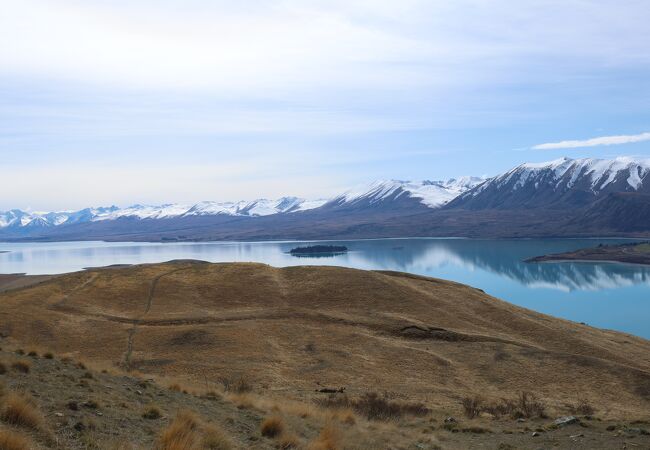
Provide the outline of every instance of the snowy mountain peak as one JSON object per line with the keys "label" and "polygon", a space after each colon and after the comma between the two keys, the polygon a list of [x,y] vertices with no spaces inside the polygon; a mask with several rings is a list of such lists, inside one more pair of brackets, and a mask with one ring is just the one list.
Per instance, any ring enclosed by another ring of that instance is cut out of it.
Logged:
{"label": "snowy mountain peak", "polygon": [[[566,157],[543,163],[525,163],[496,179],[506,183],[515,177],[519,177],[514,187],[524,186],[528,181],[543,175],[548,182],[557,181],[561,184],[563,183],[570,188],[580,179],[587,178],[591,181],[591,187],[595,192],[603,189],[615,181],[624,179],[633,190],[639,189],[643,184],[643,180],[650,171],[650,159],[639,159],[628,157],[619,157],[609,160],[591,158],[575,159]],[[537,187],[541,187],[538,182]]]}
{"label": "snowy mountain peak", "polygon": [[485,180],[477,177],[462,177],[441,181],[432,181],[428,180],[420,181],[386,180],[379,180],[372,183],[346,192],[327,203],[332,206],[355,205],[365,202],[371,205],[381,202],[395,200],[402,198],[413,198],[429,208],[437,208],[447,203],[460,194],[474,187]]}
{"label": "snowy mountain peak", "polygon": [[620,157],[609,160],[591,158],[573,159],[566,157],[547,162],[522,164],[501,175],[492,178],[460,196],[453,202],[453,206],[461,206],[475,209],[492,208],[505,209],[509,208],[558,206],[562,205],[583,206],[597,198],[612,192],[629,192],[650,193],[650,159]]}

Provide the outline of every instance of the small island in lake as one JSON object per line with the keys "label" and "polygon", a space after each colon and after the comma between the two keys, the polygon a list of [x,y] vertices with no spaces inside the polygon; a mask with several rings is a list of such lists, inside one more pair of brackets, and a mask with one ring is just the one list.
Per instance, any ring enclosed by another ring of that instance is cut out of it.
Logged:
{"label": "small island in lake", "polygon": [[526,262],[568,261],[607,261],[650,265],[650,241],[640,242],[613,245],[600,245],[596,247],[576,250],[569,252],[539,256],[526,260]]}
{"label": "small island in lake", "polygon": [[331,256],[345,253],[349,250],[345,246],[323,245],[314,245],[312,246],[297,247],[290,250],[289,253],[294,256],[312,256],[316,257],[321,256]]}

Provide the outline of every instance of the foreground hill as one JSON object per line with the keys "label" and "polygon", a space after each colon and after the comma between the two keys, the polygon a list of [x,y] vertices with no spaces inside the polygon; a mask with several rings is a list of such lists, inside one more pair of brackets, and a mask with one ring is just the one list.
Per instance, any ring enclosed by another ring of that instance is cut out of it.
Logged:
{"label": "foreground hill", "polygon": [[193,262],[172,263],[94,270],[59,276],[25,288],[8,291],[0,295],[0,335],[25,345],[44,345],[56,353],[82,355],[87,360],[158,375],[181,377],[198,382],[243,375],[271,391],[298,398],[320,386],[346,387],[346,393],[357,394],[372,391],[390,391],[406,399],[431,402],[439,406],[456,407],[461,397],[475,392],[496,399],[524,390],[533,391],[554,407],[582,398],[612,416],[639,416],[650,412],[650,341],[549,317],[497,300],[476,289],[456,283],[400,273],[365,271],[334,267],[292,267],[279,269],[259,264],[212,264]]}

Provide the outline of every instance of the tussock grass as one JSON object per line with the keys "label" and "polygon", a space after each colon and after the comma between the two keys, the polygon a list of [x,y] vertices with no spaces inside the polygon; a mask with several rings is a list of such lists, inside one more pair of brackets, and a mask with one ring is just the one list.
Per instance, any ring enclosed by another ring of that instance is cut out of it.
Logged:
{"label": "tussock grass", "polygon": [[283,418],[277,415],[275,415],[264,418],[261,424],[261,434],[266,437],[274,438],[280,435],[284,432],[285,428],[285,424]]}
{"label": "tussock grass", "polygon": [[153,405],[146,408],[142,415],[143,418],[151,420],[155,420],[161,418],[162,414],[160,410],[157,406]]}
{"label": "tussock grass", "polygon": [[41,413],[37,408],[33,400],[25,396],[14,393],[10,393],[4,398],[2,410],[0,412],[0,419],[7,424],[14,426],[22,427],[36,431],[43,428],[44,419]]}
{"label": "tussock grass", "polygon": [[309,450],[338,450],[342,448],[340,430],[335,425],[330,423],[325,426],[314,440],[310,442],[307,448]]}
{"label": "tussock grass", "polygon": [[277,448],[284,450],[300,448],[301,442],[297,435],[290,433],[284,432],[278,439]]}
{"label": "tussock grass", "polygon": [[7,366],[1,360],[0,362],[0,375],[4,375],[7,371]]}
{"label": "tussock grass", "polygon": [[26,437],[22,435],[12,431],[8,430],[0,430],[0,450],[29,450],[33,448],[31,441]]}
{"label": "tussock grass", "polygon": [[208,425],[204,424],[203,429],[203,437],[201,441],[202,448],[208,450],[229,450],[233,448],[232,442],[229,436],[220,428],[213,424]]}
{"label": "tussock grass", "polygon": [[154,447],[155,450],[189,450],[197,448],[199,444],[199,438],[197,430],[199,424],[199,420],[195,413],[188,410],[180,410],[177,414],[173,421],[162,431]]}
{"label": "tussock grass", "polygon": [[194,412],[187,410],[181,410],[177,414],[173,421],[162,431],[154,446],[154,450],[231,450],[233,446],[229,436],[222,430],[214,424],[207,424],[197,416]]}

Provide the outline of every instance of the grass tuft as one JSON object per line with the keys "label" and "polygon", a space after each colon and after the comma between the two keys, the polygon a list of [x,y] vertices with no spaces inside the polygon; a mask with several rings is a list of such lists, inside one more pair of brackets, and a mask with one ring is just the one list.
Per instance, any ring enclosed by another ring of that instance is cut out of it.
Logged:
{"label": "grass tuft", "polygon": [[0,450],[29,450],[33,448],[31,442],[25,437],[15,432],[8,430],[0,430]]}
{"label": "grass tuft", "polygon": [[155,420],[161,418],[162,414],[159,408],[155,406],[148,406],[142,414],[143,418],[151,420]]}
{"label": "grass tuft", "polygon": [[9,393],[4,399],[2,411],[0,413],[0,419],[7,424],[34,430],[38,430],[42,429],[44,419],[32,400],[24,396],[13,393]]}
{"label": "grass tuft", "polygon": [[203,426],[203,436],[201,444],[201,449],[212,450],[229,450],[233,448],[233,445],[231,440],[225,432],[220,428],[213,424]]}
{"label": "grass tuft", "polygon": [[284,433],[278,438],[277,448],[281,450],[286,450],[300,448],[301,444],[299,438],[295,434],[289,433]]}
{"label": "grass tuft", "polygon": [[342,448],[341,443],[341,435],[339,429],[332,424],[327,424],[321,431],[318,437],[308,445],[308,450],[338,450]]}
{"label": "grass tuft", "polygon": [[213,424],[205,424],[194,412],[187,410],[181,410],[177,414],[173,421],[162,431],[154,446],[154,450],[230,450],[234,448],[232,442],[226,433],[220,428]]}
{"label": "grass tuft", "polygon": [[280,435],[284,432],[285,427],[284,420],[279,416],[275,415],[273,416],[267,417],[262,421],[261,426],[261,434],[266,437],[274,438]]}
{"label": "grass tuft", "polygon": [[177,450],[194,449],[198,447],[199,443],[199,437],[197,431],[199,424],[199,419],[193,412],[186,410],[180,410],[177,414],[173,421],[162,431],[154,447],[155,450]]}

